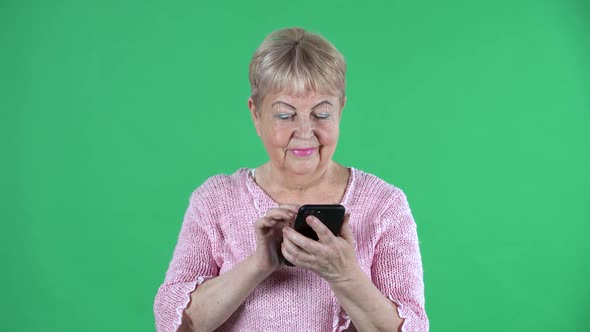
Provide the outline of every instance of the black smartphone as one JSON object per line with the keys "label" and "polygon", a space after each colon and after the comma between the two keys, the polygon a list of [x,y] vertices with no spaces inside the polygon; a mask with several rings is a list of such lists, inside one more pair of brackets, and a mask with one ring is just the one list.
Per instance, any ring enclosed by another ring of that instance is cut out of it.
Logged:
{"label": "black smartphone", "polygon": [[[317,241],[319,238],[315,232],[306,222],[306,218],[311,215],[317,217],[323,224],[327,226],[334,235],[338,236],[344,220],[345,208],[341,205],[336,204],[334,205],[304,205],[300,207],[293,226],[294,229],[303,235],[309,238]],[[292,264],[285,259],[285,264],[289,266],[293,266]]]}

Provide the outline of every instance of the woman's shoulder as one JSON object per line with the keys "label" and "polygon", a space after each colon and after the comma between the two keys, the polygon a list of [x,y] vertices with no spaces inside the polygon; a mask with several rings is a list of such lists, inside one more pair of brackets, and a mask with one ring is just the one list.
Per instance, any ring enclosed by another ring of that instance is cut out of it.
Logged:
{"label": "woman's shoulder", "polygon": [[349,203],[351,208],[371,214],[382,215],[388,211],[396,211],[407,208],[407,197],[402,189],[374,174],[356,169],[353,169],[354,179],[355,184],[354,189],[350,197]]}
{"label": "woman's shoulder", "polygon": [[388,198],[396,195],[403,194],[403,190],[391,183],[372,173],[351,167],[354,177],[356,195],[369,196],[373,198],[379,197]]}
{"label": "woman's shoulder", "polygon": [[244,186],[251,171],[251,169],[245,168],[240,168],[232,174],[217,174],[209,177],[191,193],[191,200],[197,199],[206,200],[217,200],[225,196],[229,196],[240,192],[240,188]]}

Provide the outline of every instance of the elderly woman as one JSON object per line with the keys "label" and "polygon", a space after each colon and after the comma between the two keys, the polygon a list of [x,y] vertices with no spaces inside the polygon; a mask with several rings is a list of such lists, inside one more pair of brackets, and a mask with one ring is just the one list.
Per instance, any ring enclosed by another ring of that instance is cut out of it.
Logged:
{"label": "elderly woman", "polygon": [[[345,103],[345,63],[342,55],[324,38],[297,28],[278,30],[268,36],[255,53],[250,64],[251,97],[248,104],[255,129],[269,155],[269,161],[254,169],[239,169],[233,175],[214,175],[192,193],[171,263],[156,297],[154,307],[157,329],[163,331],[427,331],[429,326],[424,307],[422,268],[416,228],[406,197],[401,190],[373,175],[339,164],[332,160],[339,137],[339,125]],[[316,241],[304,236],[292,228],[299,206],[305,204],[342,204],[348,211],[338,237],[312,215],[305,220],[320,238]],[[286,266],[283,257],[296,266]]]}

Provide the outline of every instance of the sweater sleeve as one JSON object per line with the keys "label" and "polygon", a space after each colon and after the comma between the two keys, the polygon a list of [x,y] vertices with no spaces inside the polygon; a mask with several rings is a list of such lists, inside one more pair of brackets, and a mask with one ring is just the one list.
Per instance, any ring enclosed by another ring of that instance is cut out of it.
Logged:
{"label": "sweater sleeve", "polygon": [[198,189],[191,196],[171,262],[167,271],[163,284],[159,287],[154,304],[154,312],[157,332],[176,332],[182,321],[182,315],[190,300],[190,294],[202,283],[209,279],[218,275],[219,269],[214,259],[212,251],[212,234],[215,230],[214,225],[207,225],[208,217],[200,210],[203,205],[198,198]]}
{"label": "sweater sleeve", "polygon": [[416,226],[406,197],[402,190],[395,188],[390,204],[381,216],[381,225],[383,229],[376,245],[371,273],[374,284],[397,306],[399,316],[403,319],[402,332],[421,332],[429,330],[429,322],[425,310],[423,271]]}

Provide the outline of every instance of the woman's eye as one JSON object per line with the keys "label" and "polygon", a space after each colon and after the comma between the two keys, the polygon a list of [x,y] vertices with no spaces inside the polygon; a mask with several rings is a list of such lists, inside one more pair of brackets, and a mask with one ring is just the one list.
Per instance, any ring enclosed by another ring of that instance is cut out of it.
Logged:
{"label": "woman's eye", "polygon": [[328,113],[320,113],[313,115],[318,119],[326,119],[330,117],[330,114]]}
{"label": "woman's eye", "polygon": [[277,114],[276,117],[281,120],[286,120],[291,118],[293,116],[289,114]]}

